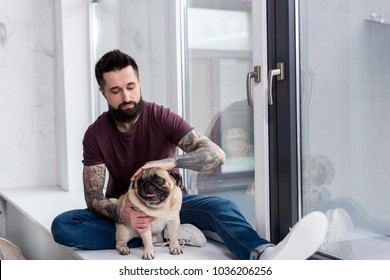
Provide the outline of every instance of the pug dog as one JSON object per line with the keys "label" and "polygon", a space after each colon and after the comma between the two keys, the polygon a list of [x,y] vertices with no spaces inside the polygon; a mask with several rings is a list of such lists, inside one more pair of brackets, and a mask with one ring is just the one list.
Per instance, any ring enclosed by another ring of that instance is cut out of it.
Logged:
{"label": "pug dog", "polygon": [[171,254],[178,255],[182,253],[178,238],[180,223],[179,210],[180,212],[182,201],[182,194],[181,190],[178,186],[179,175],[162,168],[153,168],[145,170],[139,174],[135,181],[131,183],[128,192],[112,202],[123,207],[130,201],[139,210],[150,216],[155,218],[146,232],[139,233],[129,226],[122,223],[116,223],[116,250],[123,255],[127,255],[131,252],[127,245],[128,241],[135,237],[141,237],[143,241],[144,247],[143,259],[154,259],[155,255],[153,241],[153,235],[160,233],[167,227],[169,239],[169,250]]}

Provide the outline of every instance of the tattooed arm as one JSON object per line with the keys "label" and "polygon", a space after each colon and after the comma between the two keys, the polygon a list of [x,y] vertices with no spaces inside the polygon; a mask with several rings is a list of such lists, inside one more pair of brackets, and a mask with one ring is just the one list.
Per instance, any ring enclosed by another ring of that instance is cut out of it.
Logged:
{"label": "tattooed arm", "polygon": [[185,154],[170,158],[148,162],[137,171],[130,180],[135,180],[138,174],[142,173],[142,170],[158,166],[171,170],[175,168],[175,167],[197,171],[204,171],[209,170],[223,163],[225,159],[225,155],[224,151],[207,137],[192,130],[179,141],[178,145],[185,153]]}
{"label": "tattooed arm", "polygon": [[108,199],[104,196],[103,191],[105,180],[106,168],[105,164],[100,164],[98,165],[88,166],[84,166],[83,173],[84,190],[84,194],[86,202],[88,209],[93,210],[105,217],[118,222],[120,221],[120,211],[121,207],[114,204]]}
{"label": "tattooed arm", "polygon": [[174,157],[175,167],[180,168],[188,169],[196,171],[204,171],[209,170],[223,163],[225,159],[225,154],[223,150],[217,145],[204,135],[198,133],[193,130],[184,137],[179,141],[178,145],[185,153],[185,154]]}
{"label": "tattooed arm", "polygon": [[119,206],[113,203],[103,195],[103,191],[105,180],[106,167],[104,163],[99,165],[89,166],[84,166],[83,174],[84,188],[84,194],[88,209],[95,211],[104,217],[108,218],[116,222],[121,222],[127,224],[140,233],[147,231],[149,227],[148,225],[155,219],[147,215],[141,211],[135,209],[133,205],[129,202],[124,206]]}

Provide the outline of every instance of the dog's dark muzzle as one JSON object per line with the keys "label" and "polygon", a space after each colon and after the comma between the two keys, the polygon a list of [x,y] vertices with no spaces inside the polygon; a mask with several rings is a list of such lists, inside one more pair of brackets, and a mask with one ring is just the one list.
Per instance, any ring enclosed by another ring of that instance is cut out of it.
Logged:
{"label": "dog's dark muzzle", "polygon": [[169,190],[159,185],[152,181],[148,180],[145,180],[141,182],[138,182],[138,192],[139,196],[149,203],[157,204],[164,200],[170,194]]}

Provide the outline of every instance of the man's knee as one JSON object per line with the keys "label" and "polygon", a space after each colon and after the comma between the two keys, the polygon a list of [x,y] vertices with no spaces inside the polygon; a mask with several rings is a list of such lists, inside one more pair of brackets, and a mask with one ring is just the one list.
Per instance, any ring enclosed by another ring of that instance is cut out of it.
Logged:
{"label": "man's knee", "polygon": [[63,217],[61,217],[65,214],[60,214],[53,219],[51,226],[51,232],[54,240],[59,243],[63,243],[61,241],[61,236],[64,231],[62,227],[63,227]]}
{"label": "man's knee", "polygon": [[238,207],[236,203],[232,200],[221,197],[214,197],[215,199],[214,203],[213,203],[218,210],[218,208],[227,209],[238,209]]}

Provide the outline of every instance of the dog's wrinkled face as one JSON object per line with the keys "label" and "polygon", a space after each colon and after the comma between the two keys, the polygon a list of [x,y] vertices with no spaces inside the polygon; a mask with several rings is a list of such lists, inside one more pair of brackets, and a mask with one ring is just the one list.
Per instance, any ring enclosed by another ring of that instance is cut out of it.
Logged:
{"label": "dog's wrinkled face", "polygon": [[150,205],[157,205],[165,200],[169,196],[171,192],[177,185],[177,177],[173,173],[162,168],[150,168],[152,169],[145,170],[137,177],[134,183],[134,188],[138,197]]}

